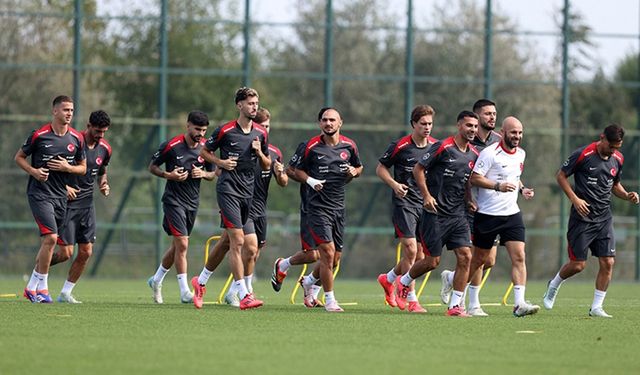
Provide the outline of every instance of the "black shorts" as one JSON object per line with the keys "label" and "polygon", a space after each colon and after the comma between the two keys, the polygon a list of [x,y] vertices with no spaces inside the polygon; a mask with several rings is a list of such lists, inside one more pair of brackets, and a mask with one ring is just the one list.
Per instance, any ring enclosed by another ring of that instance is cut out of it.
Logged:
{"label": "black shorts", "polygon": [[449,250],[471,246],[470,233],[467,220],[465,216],[444,216],[431,213],[423,209],[419,225],[419,240],[425,256],[436,257],[441,256],[443,246],[446,245]]}
{"label": "black shorts", "polygon": [[567,239],[568,241],[568,255],[571,260],[576,260],[583,261],[587,259],[588,249],[591,249],[592,255],[596,257],[614,257],[616,253],[615,248],[616,245],[615,240],[612,216],[604,221],[595,223],[587,222],[570,217],[568,225]]}
{"label": "black shorts", "polygon": [[227,194],[217,194],[217,201],[220,209],[221,221],[221,228],[243,228],[248,219],[252,200],[252,198],[242,198]]}
{"label": "black shorts", "polygon": [[189,210],[181,206],[176,206],[163,203],[164,218],[163,221],[163,227],[167,235],[177,237],[190,235],[194,225],[197,214],[197,210]]}
{"label": "black shorts", "polygon": [[36,199],[28,195],[28,202],[35,220],[38,226],[41,236],[49,234],[58,234],[62,231],[66,214],[67,204],[67,198],[54,198],[43,200]]}
{"label": "black shorts", "polygon": [[306,217],[308,231],[312,237],[315,244],[318,245],[325,243],[333,242],[336,251],[341,251],[344,246],[343,238],[345,222],[345,213],[344,209],[339,211],[330,211],[316,212]]}
{"label": "black shorts", "polygon": [[525,242],[525,228],[521,212],[507,216],[496,216],[476,213],[474,220],[474,228],[473,243],[476,248],[487,249],[491,249],[495,244],[498,235],[500,238],[500,244],[503,245],[507,242],[512,241]]}
{"label": "black shorts", "polygon": [[58,244],[63,245],[69,245],[90,243],[94,243],[96,239],[96,223],[95,210],[93,204],[89,207],[81,208],[68,208],[63,228],[58,239]]}
{"label": "black shorts", "polygon": [[394,226],[396,238],[415,238],[418,233],[418,225],[422,209],[422,207],[409,207],[393,206],[392,221]]}
{"label": "black shorts", "polygon": [[315,249],[316,245],[310,230],[307,223],[307,214],[302,212],[300,214],[300,234],[301,248],[305,251]]}
{"label": "black shorts", "polygon": [[262,248],[266,245],[267,225],[267,217],[265,216],[254,217],[250,216],[243,228],[244,235],[255,234],[257,238],[258,248]]}

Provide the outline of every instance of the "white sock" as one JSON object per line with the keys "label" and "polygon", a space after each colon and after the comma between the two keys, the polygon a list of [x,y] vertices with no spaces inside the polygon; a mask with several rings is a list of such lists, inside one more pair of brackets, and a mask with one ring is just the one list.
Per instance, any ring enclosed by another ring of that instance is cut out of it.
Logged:
{"label": "white sock", "polygon": [[387,279],[388,282],[392,284],[394,283],[396,279],[399,275],[395,274],[394,269],[393,267],[386,275]]}
{"label": "white sock", "polygon": [[235,283],[234,284],[235,290],[237,290],[239,299],[241,300],[245,298],[245,296],[249,294],[249,292],[247,289],[244,278],[233,282]]}
{"label": "white sock", "polygon": [[450,300],[449,308],[453,308],[453,307],[461,305],[461,303],[464,297],[464,293],[463,291],[459,291],[453,290]]}
{"label": "white sock", "polygon": [[335,298],[334,293],[333,291],[329,291],[324,293],[325,298],[325,302],[327,305],[331,303],[336,301]]}
{"label": "white sock", "polygon": [[407,296],[407,301],[410,302],[416,302],[418,301],[415,290],[410,290],[410,291]]}
{"label": "white sock", "polygon": [[409,274],[409,272],[406,273],[406,274],[401,277],[400,282],[405,286],[410,286],[411,284],[414,280]]}
{"label": "white sock", "polygon": [[188,274],[184,273],[183,274],[179,274],[177,275],[177,279],[180,290],[181,295],[183,295],[191,292],[187,281],[187,275]]}
{"label": "white sock", "polygon": [[40,274],[40,276],[36,290],[48,290],[48,274]]}
{"label": "white sock", "polygon": [[288,269],[289,269],[291,265],[290,262],[290,257],[284,259],[279,263],[278,268],[280,272],[286,273]]}
{"label": "white sock", "polygon": [[514,285],[513,291],[514,293],[514,305],[517,306],[521,305],[526,302],[525,301],[525,286],[523,285]]}
{"label": "white sock", "polygon": [[37,271],[36,273],[35,268],[32,272],[31,276],[28,283],[26,287],[27,290],[31,291],[35,291],[37,287],[42,276]]}
{"label": "white sock", "polygon": [[168,272],[170,270],[165,268],[161,265],[160,264],[156,272],[153,277],[153,281],[159,284],[161,284],[162,283],[165,276]]}
{"label": "white sock", "polygon": [[206,284],[213,273],[213,271],[209,271],[205,266],[202,271],[198,278],[198,283],[201,285],[206,285]]}
{"label": "white sock", "polygon": [[72,291],[75,286],[75,283],[73,283],[67,280],[65,280],[63,287],[61,291],[61,294],[66,294],[70,295]]}
{"label": "white sock", "polygon": [[554,278],[550,281],[549,286],[554,288],[559,289],[562,284],[564,281],[565,280],[560,277],[560,272],[558,272]]}
{"label": "white sock", "polygon": [[311,288],[311,293],[314,299],[317,299],[318,297],[318,295],[321,289],[321,286],[316,285],[312,285]]}
{"label": "white sock", "polygon": [[596,289],[594,293],[594,298],[592,303],[591,310],[592,310],[599,307],[601,308],[603,304],[604,300],[606,296],[606,291],[601,291]]}
{"label": "white sock", "polygon": [[479,297],[480,287],[478,286],[468,285],[469,306],[468,307],[470,308],[475,307],[479,307],[480,305]]}
{"label": "white sock", "polygon": [[303,280],[303,285],[305,286],[309,286],[314,284],[319,280],[315,278],[311,272],[309,275],[304,277]]}
{"label": "white sock", "polygon": [[448,284],[452,285],[453,283],[454,278],[455,274],[455,271],[452,272],[447,275],[447,280]]}
{"label": "white sock", "polygon": [[249,293],[253,293],[252,283],[253,275],[254,274],[252,274],[244,277],[246,287]]}

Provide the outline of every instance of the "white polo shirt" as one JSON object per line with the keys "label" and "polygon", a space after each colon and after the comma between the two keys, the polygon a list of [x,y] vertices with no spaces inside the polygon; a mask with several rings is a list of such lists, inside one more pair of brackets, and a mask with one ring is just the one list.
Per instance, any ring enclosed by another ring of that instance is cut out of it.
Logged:
{"label": "white polo shirt", "polygon": [[520,211],[517,201],[519,192],[520,179],[524,166],[524,162],[526,154],[524,150],[518,147],[514,150],[510,152],[502,146],[502,141],[485,148],[480,154],[474,167],[473,172],[483,176],[490,180],[502,183],[509,182],[517,186],[516,190],[509,192],[499,192],[492,189],[479,188],[477,199],[478,212],[483,214],[495,216],[507,216],[515,214]]}

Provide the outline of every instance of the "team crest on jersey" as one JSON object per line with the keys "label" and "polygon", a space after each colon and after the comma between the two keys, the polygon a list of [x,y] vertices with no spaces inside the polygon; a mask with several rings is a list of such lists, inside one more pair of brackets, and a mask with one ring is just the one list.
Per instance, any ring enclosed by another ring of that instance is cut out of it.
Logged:
{"label": "team crest on jersey", "polygon": [[470,169],[473,169],[474,167],[474,163],[475,165],[474,161],[469,161],[468,165]]}
{"label": "team crest on jersey", "polygon": [[344,160],[347,160],[348,159],[348,155],[347,152],[344,151],[340,153],[340,157]]}
{"label": "team crest on jersey", "polygon": [[610,172],[612,177],[615,177],[617,173],[617,170],[615,168],[611,168]]}
{"label": "team crest on jersey", "polygon": [[72,144],[68,144],[67,149],[70,152],[74,152],[75,148],[76,147]]}
{"label": "team crest on jersey", "polygon": [[204,163],[204,161],[203,157],[199,155],[197,159],[199,163]]}
{"label": "team crest on jersey", "polygon": [[100,157],[97,157],[96,160],[96,164],[100,166],[101,164],[102,166],[103,161],[104,160]]}

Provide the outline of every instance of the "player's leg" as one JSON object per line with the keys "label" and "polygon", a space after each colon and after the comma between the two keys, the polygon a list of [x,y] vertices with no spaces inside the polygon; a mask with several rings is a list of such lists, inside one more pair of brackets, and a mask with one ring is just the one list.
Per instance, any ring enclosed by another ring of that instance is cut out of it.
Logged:
{"label": "player's leg", "polygon": [[540,306],[531,304],[525,300],[525,292],[527,275],[525,259],[525,243],[521,241],[509,241],[504,243],[512,263],[512,270],[511,274],[512,278],[514,295],[514,308],[513,313],[515,317],[520,317],[537,313]]}
{"label": "player's leg", "polygon": [[336,299],[334,293],[334,285],[333,270],[336,250],[335,252],[334,242],[326,242],[319,245],[320,260],[319,261],[319,274],[323,289],[324,289],[325,303],[325,310],[329,312],[339,312],[343,311]]}
{"label": "player's leg", "polygon": [[611,218],[606,222],[601,224],[599,233],[596,240],[591,246],[593,255],[598,257],[599,267],[598,273],[596,278],[594,296],[589,315],[597,317],[611,318],[612,316],[606,313],[603,308],[603,304],[612,275],[615,259],[615,235]]}
{"label": "player's leg", "polygon": [[78,253],[71,265],[67,278],[57,299],[58,302],[62,302],[74,304],[82,303],[73,296],[72,291],[85,269],[89,259],[92,255],[93,243],[89,242],[78,244]]}
{"label": "player's leg", "polygon": [[463,246],[452,249],[456,257],[456,267],[454,272],[455,274],[452,284],[452,292],[448,307],[447,314],[449,316],[457,316],[464,317],[468,316],[462,307],[464,297],[464,293],[469,275],[469,269],[472,256],[470,247]]}
{"label": "player's leg", "polygon": [[245,283],[249,293],[253,293],[252,280],[256,262],[259,253],[258,240],[256,233],[245,234],[245,240],[244,245],[242,251],[242,258],[244,271],[244,275]]}
{"label": "player's leg", "polygon": [[189,287],[187,272],[188,265],[187,262],[187,255],[189,243],[189,236],[173,236],[174,262],[176,270],[178,285],[179,285],[181,301],[183,303],[192,303],[193,295]]}

